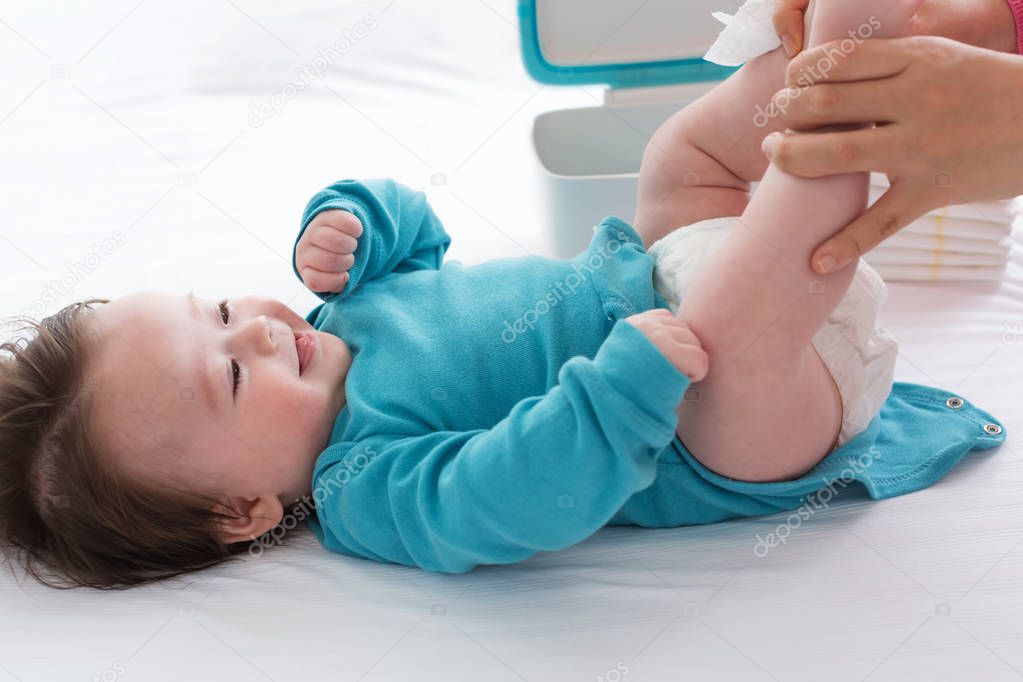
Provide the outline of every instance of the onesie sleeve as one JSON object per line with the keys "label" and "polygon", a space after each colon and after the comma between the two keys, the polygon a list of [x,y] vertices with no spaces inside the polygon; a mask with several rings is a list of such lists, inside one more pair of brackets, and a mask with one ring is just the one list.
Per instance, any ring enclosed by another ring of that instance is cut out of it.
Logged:
{"label": "onesie sleeve", "polygon": [[349,281],[341,293],[317,293],[324,300],[347,297],[363,283],[390,273],[439,268],[451,241],[442,224],[431,208],[424,193],[413,190],[390,179],[360,181],[342,180],[317,193],[306,206],[293,250],[293,270],[301,281],[296,262],[297,245],[307,227],[317,214],[325,210],[338,209],[352,212],[362,223],[363,233],[359,239]]}
{"label": "onesie sleeve", "polygon": [[332,445],[318,460],[312,493],[317,506],[313,529],[327,548],[343,554],[449,573],[465,572],[478,565],[518,562],[540,551],[555,551],[578,543],[605,525],[630,496],[654,483],[657,458],[674,439],[679,404],[690,382],[633,326],[621,320],[592,359],[576,356],[561,367],[557,385],[544,396],[525,399],[515,405],[508,416],[489,430],[431,433],[413,437],[374,437]]}

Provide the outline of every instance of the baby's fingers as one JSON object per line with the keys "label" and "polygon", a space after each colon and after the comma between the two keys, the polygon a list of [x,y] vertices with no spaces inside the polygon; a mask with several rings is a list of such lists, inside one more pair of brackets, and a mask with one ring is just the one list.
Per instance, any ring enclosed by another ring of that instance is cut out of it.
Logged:
{"label": "baby's fingers", "polygon": [[336,228],[324,225],[310,231],[309,244],[313,245],[327,251],[339,254],[350,254],[356,251],[358,244],[357,238]]}
{"label": "baby's fingers", "polygon": [[687,343],[678,343],[674,345],[671,359],[674,366],[694,383],[701,381],[706,377],[709,371],[709,355],[701,347]]}
{"label": "baby's fingers", "polygon": [[361,236],[363,232],[363,227],[360,220],[352,213],[348,211],[336,209],[320,212],[313,221],[313,225],[325,225],[340,231],[353,237],[357,238]]}
{"label": "baby's fingers", "polygon": [[688,325],[677,320],[677,318],[671,321],[671,332],[672,340],[679,343],[694,345],[698,347],[702,346],[701,341]]}
{"label": "baby's fingers", "polygon": [[351,253],[336,253],[311,244],[304,248],[301,254],[301,266],[329,272],[340,272],[349,270],[354,264],[355,256]]}
{"label": "baby's fingers", "polygon": [[338,293],[342,290],[349,280],[350,276],[348,272],[324,271],[307,266],[300,269],[300,274],[305,285],[312,291],[318,293],[328,293],[326,292]]}

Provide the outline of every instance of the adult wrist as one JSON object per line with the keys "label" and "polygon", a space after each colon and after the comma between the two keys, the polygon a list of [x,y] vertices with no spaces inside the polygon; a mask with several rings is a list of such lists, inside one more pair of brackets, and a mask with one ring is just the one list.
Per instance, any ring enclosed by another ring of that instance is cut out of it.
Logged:
{"label": "adult wrist", "polygon": [[1005,53],[1019,54],[1021,50],[1023,33],[1020,29],[1023,24],[1023,0],[984,0],[984,8],[981,21],[982,30],[977,46]]}
{"label": "adult wrist", "polygon": [[[1011,26],[1012,30],[1011,40],[1002,39],[1001,42],[1008,42],[1011,49],[1005,50],[1014,52],[1018,54],[1023,54],[1023,0],[1007,0],[1007,4],[1012,16]],[[1007,33],[1003,27],[1002,31]]]}

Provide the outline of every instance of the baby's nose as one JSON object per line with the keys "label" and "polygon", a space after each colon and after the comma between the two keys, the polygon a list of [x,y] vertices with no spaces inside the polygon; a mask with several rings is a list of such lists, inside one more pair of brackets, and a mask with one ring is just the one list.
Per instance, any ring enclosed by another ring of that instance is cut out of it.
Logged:
{"label": "baby's nose", "polygon": [[259,315],[251,318],[238,329],[234,342],[235,347],[234,352],[242,352],[246,350],[260,354],[269,354],[275,352],[277,340],[271,321],[266,315]]}
{"label": "baby's nose", "polygon": [[276,349],[277,341],[275,334],[274,326],[269,318],[265,315],[262,315],[257,318],[263,329],[257,330],[259,346],[263,352],[270,354],[274,353]]}

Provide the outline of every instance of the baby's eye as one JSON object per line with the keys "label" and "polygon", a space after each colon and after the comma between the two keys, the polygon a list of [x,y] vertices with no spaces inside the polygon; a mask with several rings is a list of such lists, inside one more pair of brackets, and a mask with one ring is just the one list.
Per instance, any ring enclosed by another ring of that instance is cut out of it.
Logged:
{"label": "baby's eye", "polygon": [[231,365],[233,385],[232,390],[233,395],[237,394],[239,384],[241,377],[241,370],[240,365],[236,359],[232,357],[231,361]]}
{"label": "baby's eye", "polygon": [[219,310],[221,315],[222,321],[226,324],[229,322],[230,316],[228,305],[226,300],[224,300],[219,303]]}

